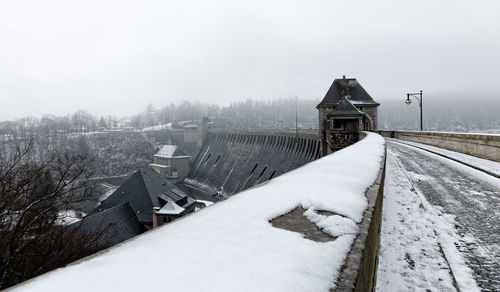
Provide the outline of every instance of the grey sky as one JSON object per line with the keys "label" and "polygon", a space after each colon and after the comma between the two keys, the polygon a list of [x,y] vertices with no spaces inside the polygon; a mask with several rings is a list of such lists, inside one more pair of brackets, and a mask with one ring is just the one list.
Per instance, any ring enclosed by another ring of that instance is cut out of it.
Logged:
{"label": "grey sky", "polygon": [[378,1],[259,1],[201,0],[197,1],[59,0],[30,1],[16,0],[1,0],[0,5],[0,120],[31,115],[40,116],[47,113],[66,114],[83,108],[97,114],[125,115],[139,112],[150,102],[157,107],[186,100],[224,104],[248,98],[267,99],[295,96],[303,99],[322,98],[333,79],[343,74],[357,78],[375,99],[400,98],[409,90],[423,89],[428,96],[468,92],[479,95],[500,93],[500,1],[425,0],[413,1],[392,0]]}

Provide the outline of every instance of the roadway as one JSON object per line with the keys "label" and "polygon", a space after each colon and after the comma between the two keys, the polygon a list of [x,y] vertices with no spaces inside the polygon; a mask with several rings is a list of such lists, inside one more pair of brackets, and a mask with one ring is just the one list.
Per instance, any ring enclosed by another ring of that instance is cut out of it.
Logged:
{"label": "roadway", "polygon": [[432,291],[465,291],[474,290],[476,284],[481,291],[500,291],[500,204],[500,179],[484,172],[394,139],[387,139],[387,171],[380,258],[378,290],[413,290],[426,289]]}

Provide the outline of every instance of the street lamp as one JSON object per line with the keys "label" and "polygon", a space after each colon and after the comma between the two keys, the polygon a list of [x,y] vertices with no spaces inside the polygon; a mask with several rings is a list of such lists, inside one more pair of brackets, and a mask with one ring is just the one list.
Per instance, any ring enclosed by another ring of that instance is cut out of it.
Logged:
{"label": "street lamp", "polygon": [[421,89],[419,93],[407,93],[407,98],[405,101],[406,104],[409,105],[411,104],[410,96],[413,97],[418,100],[420,109],[420,131],[423,131],[422,111],[422,98],[423,96],[422,91]]}

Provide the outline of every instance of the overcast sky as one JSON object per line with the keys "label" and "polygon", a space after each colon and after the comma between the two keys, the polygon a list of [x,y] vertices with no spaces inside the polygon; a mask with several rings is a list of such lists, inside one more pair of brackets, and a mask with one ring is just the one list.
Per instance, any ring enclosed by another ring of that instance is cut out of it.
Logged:
{"label": "overcast sky", "polygon": [[429,100],[434,95],[471,93],[471,97],[500,92],[500,0],[469,1],[453,0],[317,1],[313,0],[291,1],[254,0],[250,1],[206,0],[193,1],[119,0],[0,0],[0,120],[30,115],[39,116],[50,113],[66,114],[83,108],[99,115],[105,114],[124,115],[139,112],[150,102],[157,107],[186,100],[224,104],[249,98],[264,99],[297,96],[302,99],[322,98],[333,80],[344,75],[356,78],[376,100],[402,98],[407,91],[423,90]]}

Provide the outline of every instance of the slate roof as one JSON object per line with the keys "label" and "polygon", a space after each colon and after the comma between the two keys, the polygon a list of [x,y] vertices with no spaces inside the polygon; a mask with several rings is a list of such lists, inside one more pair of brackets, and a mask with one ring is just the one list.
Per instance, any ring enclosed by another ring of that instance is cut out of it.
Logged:
{"label": "slate roof", "polygon": [[155,156],[171,158],[172,157],[189,156],[188,154],[175,145],[164,145],[155,155]]}
{"label": "slate roof", "polygon": [[88,215],[80,221],[74,223],[68,226],[68,228],[75,228],[77,234],[81,232],[87,234],[92,234],[95,232],[102,232],[102,235],[96,243],[99,249],[106,248],[114,245],[133,237],[146,231],[146,229],[138,220],[133,209],[128,202],[96,214]]}
{"label": "slate roof", "polygon": [[376,106],[378,105],[360,84],[355,78],[345,78],[340,79],[335,79],[329,89],[322,101],[318,104],[316,108],[326,106],[340,102],[344,96],[349,95],[352,103],[355,105],[361,105]]}
{"label": "slate roof", "polygon": [[161,209],[157,211],[157,214],[176,215],[178,215],[184,211],[185,209],[181,207],[175,203],[171,201],[168,202],[168,203],[164,205]]}
{"label": "slate roof", "polygon": [[137,171],[111,195],[106,199],[96,208],[89,214],[94,214],[111,208],[118,205],[128,202],[134,211],[138,219],[142,223],[152,223],[152,213],[153,207],[161,207],[169,201],[172,201],[182,206],[194,202],[188,198],[187,195],[176,186],[168,181],[150,167],[146,167]]}
{"label": "slate roof", "polygon": [[363,117],[365,114],[357,109],[353,104],[350,99],[349,96],[345,96],[338,104],[334,110],[333,111],[333,112],[328,115],[329,117],[340,118],[342,118]]}

